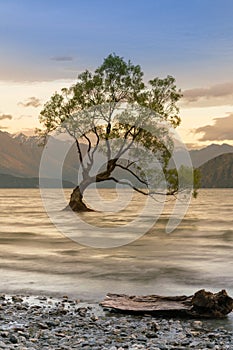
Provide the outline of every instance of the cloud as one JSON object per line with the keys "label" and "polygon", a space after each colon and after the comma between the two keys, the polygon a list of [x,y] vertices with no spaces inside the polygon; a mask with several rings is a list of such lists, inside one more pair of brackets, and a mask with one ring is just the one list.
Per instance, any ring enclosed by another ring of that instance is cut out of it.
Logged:
{"label": "cloud", "polygon": [[194,130],[194,133],[198,134],[200,133],[204,134],[199,138],[199,141],[218,141],[229,140],[233,140],[233,113],[225,117],[219,118],[214,118],[214,124],[212,125],[208,125],[201,127],[198,128]]}
{"label": "cloud", "polygon": [[190,105],[190,104],[198,106],[208,106],[232,104],[233,102],[233,82],[228,82],[224,83],[216,84],[210,87],[204,88],[198,88],[190,89],[183,91],[183,104],[187,104]]}
{"label": "cloud", "polygon": [[10,120],[14,117],[12,115],[8,114],[1,114],[0,116],[0,120],[6,120],[6,119]]}
{"label": "cloud", "polygon": [[69,56],[55,56],[51,58],[51,60],[61,62],[73,61],[73,57]]}
{"label": "cloud", "polygon": [[200,146],[196,143],[185,143],[185,147],[186,146],[188,150],[196,150],[201,148],[203,146]]}
{"label": "cloud", "polygon": [[35,128],[24,128],[20,130],[20,134],[21,133],[27,136],[34,136],[35,134]]}
{"label": "cloud", "polygon": [[36,108],[40,106],[41,106],[41,103],[40,99],[39,99],[35,97],[31,97],[25,102],[19,102],[18,105],[20,105],[24,107],[32,107]]}

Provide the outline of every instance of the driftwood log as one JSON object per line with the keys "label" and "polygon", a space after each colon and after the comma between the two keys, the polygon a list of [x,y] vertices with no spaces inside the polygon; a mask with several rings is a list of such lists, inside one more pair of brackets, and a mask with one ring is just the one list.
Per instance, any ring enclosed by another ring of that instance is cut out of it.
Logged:
{"label": "driftwood log", "polygon": [[198,291],[192,296],[170,296],[170,297],[154,295],[142,296],[130,296],[122,294],[107,294],[104,300],[99,304],[103,307],[113,311],[135,314],[151,314],[159,316],[193,317],[216,318],[222,318],[232,311],[233,307],[233,299],[229,296],[225,290],[215,293],[208,292],[203,289]]}

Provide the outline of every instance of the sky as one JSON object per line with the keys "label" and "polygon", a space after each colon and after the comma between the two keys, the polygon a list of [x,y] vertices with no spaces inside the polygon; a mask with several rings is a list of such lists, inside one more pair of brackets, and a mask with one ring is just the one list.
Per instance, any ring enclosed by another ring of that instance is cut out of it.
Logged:
{"label": "sky", "polygon": [[212,143],[228,143],[233,145],[233,4],[232,0],[107,0],[0,0],[0,130],[12,133],[22,131],[29,134],[39,125],[38,117],[43,105],[54,92],[75,83],[78,74],[86,69],[93,70],[102,63],[104,58],[112,52],[143,67],[145,81],[157,76],[163,78],[169,75],[175,76],[177,87],[182,89],[183,97],[179,104],[182,123],[177,131],[185,143],[191,148],[203,147]]}

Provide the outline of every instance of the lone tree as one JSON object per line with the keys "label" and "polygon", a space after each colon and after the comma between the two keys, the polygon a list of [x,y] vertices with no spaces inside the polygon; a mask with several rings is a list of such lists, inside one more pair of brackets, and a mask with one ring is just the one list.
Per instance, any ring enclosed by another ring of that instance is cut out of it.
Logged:
{"label": "lone tree", "polygon": [[[166,189],[166,195],[175,195],[179,189],[177,172],[168,168],[173,146],[171,137],[166,126],[177,127],[180,123],[179,110],[177,104],[182,95],[175,85],[175,79],[171,76],[161,79],[157,77],[149,81],[147,86],[143,81],[143,73],[139,65],[135,65],[114,54],[110,54],[94,72],[86,71],[78,75],[77,83],[68,88],[62,89],[60,94],[56,92],[44,106],[39,118],[43,128],[41,133],[45,136],[58,129],[65,130],[74,138],[77,150],[82,175],[78,184],[71,194],[69,206],[73,211],[90,211],[83,200],[84,191],[91,184],[110,180],[116,183],[126,184],[141,194],[153,196],[156,192],[156,186],[165,179],[167,184]],[[93,175],[95,156],[100,151],[106,156],[106,163]],[[163,178],[150,165],[155,154],[159,162],[163,174]],[[117,178],[117,169],[136,180],[136,184]],[[86,148],[82,147],[82,142],[86,142]]]}

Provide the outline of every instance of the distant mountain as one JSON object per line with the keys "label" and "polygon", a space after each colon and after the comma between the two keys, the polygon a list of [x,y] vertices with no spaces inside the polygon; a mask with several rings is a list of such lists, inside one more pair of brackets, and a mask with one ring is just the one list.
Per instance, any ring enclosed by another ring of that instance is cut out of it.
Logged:
{"label": "distant mountain", "polygon": [[[233,153],[233,146],[226,144],[219,145],[215,144],[212,144],[204,148],[196,150],[190,150],[189,153],[194,169],[199,167],[206,162],[220,155],[228,153]],[[177,160],[176,161],[176,167],[180,167],[181,165],[188,164],[187,154],[187,150],[182,147],[178,145],[175,149],[173,159]],[[173,169],[174,165],[174,160],[170,160],[170,165]]]}
{"label": "distant mountain", "polygon": [[0,131],[0,173],[7,174],[18,176],[38,176],[38,172],[40,159],[42,153],[42,149],[38,147],[38,146],[34,138],[30,145],[28,143],[22,142],[22,140],[9,134],[9,133]]}
{"label": "distant mountain", "polygon": [[191,157],[194,168],[198,168],[199,167],[203,164],[212,159],[217,157],[218,156],[229,153],[233,153],[233,146],[226,144],[219,145],[215,144],[212,144],[200,150],[192,150],[189,152]]}
{"label": "distant mountain", "polygon": [[227,153],[229,154],[224,154],[214,158],[205,163],[199,168],[201,175],[201,187],[206,188],[233,188],[233,153]]}
{"label": "distant mountain", "polygon": [[[18,177],[10,175],[4,174],[0,174],[0,188],[39,188],[39,178],[28,178]],[[46,184],[42,187],[56,188],[59,187],[59,181],[56,179],[44,179],[43,183]],[[74,184],[68,181],[63,180],[63,188],[74,188]]]}
{"label": "distant mountain", "polygon": [[[6,132],[0,131],[0,174],[7,174],[22,177],[38,177],[41,157],[44,150],[42,146],[39,146],[40,142],[38,137],[34,136],[29,137],[22,134],[12,135]],[[74,145],[72,146],[70,151],[67,156],[63,165],[63,179],[76,183],[78,162],[77,151]],[[59,162],[57,158],[53,157],[47,160],[51,170],[50,178],[55,178],[57,174],[53,174],[53,170]],[[56,144],[57,155],[59,155],[61,150],[63,149],[63,141],[55,140]],[[82,147],[86,147],[84,144]]]}
{"label": "distant mountain", "polygon": [[[0,131],[0,174],[5,174],[18,177],[31,178],[38,178],[39,176],[40,159],[43,152],[43,147],[39,146],[39,140],[37,136],[26,136],[21,133],[14,135]],[[194,167],[197,168],[203,165],[203,179],[209,173],[207,168],[211,167],[213,173],[215,170],[211,163],[207,165],[205,163],[219,156],[226,154],[233,154],[233,147],[227,144],[219,145],[213,144],[211,145],[199,150],[191,150],[190,155]],[[63,165],[63,179],[75,184],[77,181],[77,170],[79,166],[77,151],[75,145],[73,145],[67,155]],[[48,163],[50,171],[49,177],[53,179],[57,177],[54,169],[61,167],[59,161],[55,156],[48,158]],[[177,167],[181,165],[185,155],[183,150],[178,148],[176,152]],[[62,151],[64,147],[64,141],[55,140],[56,153],[59,155]],[[98,155],[97,163],[99,164],[103,163],[104,158]],[[84,144],[80,144],[85,153],[87,146]],[[108,186],[112,187],[111,183],[104,183],[100,186]],[[232,178],[232,174],[229,180],[226,180],[227,185]],[[218,187],[219,182],[214,186]],[[224,157],[219,159],[225,159]],[[202,183],[206,186],[206,183]]]}

